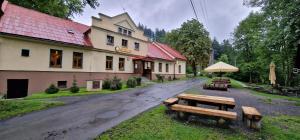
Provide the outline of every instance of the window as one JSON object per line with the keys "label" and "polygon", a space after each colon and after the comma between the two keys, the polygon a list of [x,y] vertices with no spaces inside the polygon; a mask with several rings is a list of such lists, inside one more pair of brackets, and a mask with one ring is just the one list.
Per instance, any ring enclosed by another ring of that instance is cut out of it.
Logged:
{"label": "window", "polygon": [[28,57],[29,57],[30,51],[31,50],[26,49],[22,49],[21,52],[21,56]]}
{"label": "window", "polygon": [[166,72],[169,72],[169,64],[166,64]]}
{"label": "window", "polygon": [[73,68],[82,69],[83,57],[83,53],[75,52],[73,52]]}
{"label": "window", "polygon": [[127,47],[128,43],[128,41],[124,39],[122,39],[122,46]]}
{"label": "window", "polygon": [[114,37],[109,35],[107,35],[107,45],[114,45]]}
{"label": "window", "polygon": [[50,67],[61,68],[62,66],[62,51],[60,50],[50,49]]}
{"label": "window", "polygon": [[113,57],[111,56],[106,56],[106,70],[112,70],[113,68]]}
{"label": "window", "polygon": [[67,81],[58,81],[57,83],[57,87],[60,88],[67,88]]}
{"label": "window", "polygon": [[119,69],[120,71],[124,71],[125,69],[125,58],[119,58]]}
{"label": "window", "polygon": [[135,42],[135,44],[134,49],[138,51],[139,51],[139,43]]}
{"label": "window", "polygon": [[123,29],[123,34],[127,35],[127,30],[125,29]]}
{"label": "window", "polygon": [[132,32],[130,31],[128,31],[128,35],[131,36],[132,36]]}
{"label": "window", "polygon": [[178,72],[181,73],[181,65],[179,65],[178,68]]}
{"label": "window", "polygon": [[154,71],[154,62],[151,62],[151,67],[153,73]]}
{"label": "window", "polygon": [[159,63],[159,72],[162,72],[162,63]]}
{"label": "window", "polygon": [[99,89],[100,87],[100,81],[93,81],[93,86],[92,84],[93,88],[94,89]]}
{"label": "window", "polygon": [[118,29],[119,34],[120,33],[122,33],[122,28],[120,26]]}

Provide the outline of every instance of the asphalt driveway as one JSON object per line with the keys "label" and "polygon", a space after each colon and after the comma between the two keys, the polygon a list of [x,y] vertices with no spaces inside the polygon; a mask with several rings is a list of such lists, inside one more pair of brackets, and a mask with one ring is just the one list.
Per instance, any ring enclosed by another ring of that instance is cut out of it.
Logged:
{"label": "asphalt driveway", "polygon": [[69,139],[76,140],[93,139],[99,134],[123,121],[128,119],[161,103],[163,100],[176,95],[186,90],[199,85],[204,81],[198,80],[189,80],[187,81],[181,81],[164,84],[156,84],[149,87],[139,89],[135,89],[116,94],[102,95],[95,95],[76,97],[68,97],[56,99],[66,102],[67,105],[46,110],[31,113],[20,117],[16,117],[5,121],[0,121],[0,140],[15,140],[19,139],[26,140],[39,140],[44,139],[48,140],[57,139]]}

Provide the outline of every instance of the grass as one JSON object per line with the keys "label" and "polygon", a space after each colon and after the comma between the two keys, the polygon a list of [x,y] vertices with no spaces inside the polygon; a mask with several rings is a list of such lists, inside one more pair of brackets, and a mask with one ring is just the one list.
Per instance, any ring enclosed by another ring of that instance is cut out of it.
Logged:
{"label": "grass", "polygon": [[12,117],[25,114],[30,112],[44,109],[56,106],[62,105],[65,103],[61,102],[51,101],[33,100],[13,99],[15,100],[8,99],[10,100],[0,100],[0,120],[6,119]]}
{"label": "grass", "polygon": [[[111,94],[115,93],[129,90],[134,88],[127,88],[126,84],[124,84],[123,83],[122,88],[123,89],[117,90],[104,89],[100,91],[86,91],[86,88],[80,88],[80,91],[77,93],[73,93],[68,90],[61,90],[57,93],[53,94],[48,94],[44,92],[35,93],[30,96],[29,96],[24,99],[36,99],[53,98],[69,96],[81,96],[95,94]],[[148,83],[147,85],[142,85],[135,88],[140,88],[145,87],[150,85]]]}
{"label": "grass", "polygon": [[251,89],[251,93],[254,95],[261,96],[268,98],[275,99],[282,99],[292,101],[296,102],[295,103],[295,105],[300,106],[300,98],[294,97],[285,96],[272,94],[265,93],[252,90]]}
{"label": "grass", "polygon": [[200,123],[192,122],[184,122],[178,121],[165,114],[166,107],[162,106],[159,106],[122,123],[119,125],[107,131],[95,139],[100,140],[165,140],[173,139],[182,140],[220,140],[218,139],[227,140],[259,139],[274,140],[281,140],[300,139],[299,127],[300,129],[300,118],[292,116],[282,116],[274,117],[266,116],[263,118],[262,127],[261,131],[257,132],[248,132],[237,129],[233,130],[233,129],[220,128],[213,126],[204,125]]}

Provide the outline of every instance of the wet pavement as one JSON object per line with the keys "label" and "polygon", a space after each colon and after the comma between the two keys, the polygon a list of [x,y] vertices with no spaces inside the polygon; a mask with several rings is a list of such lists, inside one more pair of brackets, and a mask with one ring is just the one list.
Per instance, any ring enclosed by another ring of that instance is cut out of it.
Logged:
{"label": "wet pavement", "polygon": [[158,105],[164,100],[168,98],[176,95],[188,89],[199,86],[204,81],[198,80],[189,80],[187,81],[181,81],[164,84],[157,84],[144,88],[135,89],[115,94],[82,96],[74,97],[66,97],[55,99],[57,100],[66,102],[67,105],[46,110],[31,113],[20,117],[16,117],[5,121],[0,121],[0,140],[39,140],[43,139],[50,140],[70,139],[75,140],[93,139],[98,135],[108,129],[140,113]]}

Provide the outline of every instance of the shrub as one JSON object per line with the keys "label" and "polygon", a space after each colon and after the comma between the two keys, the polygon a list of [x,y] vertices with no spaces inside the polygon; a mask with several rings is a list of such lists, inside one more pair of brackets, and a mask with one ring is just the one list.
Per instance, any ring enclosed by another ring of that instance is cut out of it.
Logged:
{"label": "shrub", "polygon": [[79,88],[77,85],[77,82],[75,78],[73,80],[72,87],[70,88],[70,92],[75,93],[79,92],[80,89]]}
{"label": "shrub", "polygon": [[168,76],[168,81],[172,81],[172,77],[170,76]]}
{"label": "shrub", "polygon": [[137,86],[141,86],[141,83],[142,79],[143,78],[139,77],[134,78],[136,79]]}
{"label": "shrub", "polygon": [[122,89],[122,84],[121,79],[120,79],[115,76],[112,80],[111,82],[110,89],[114,90],[118,90]]}
{"label": "shrub", "polygon": [[128,88],[132,88],[136,87],[137,83],[135,78],[133,77],[131,78],[129,78],[126,83]]}
{"label": "shrub", "polygon": [[164,82],[164,79],[165,77],[161,75],[157,74],[156,73],[157,80],[160,82]]}
{"label": "shrub", "polygon": [[102,88],[105,89],[110,89],[111,85],[111,80],[107,78],[107,80],[106,78],[103,82]]}
{"label": "shrub", "polygon": [[58,88],[53,84],[52,84],[44,91],[48,94],[54,94],[58,92],[59,92],[59,88]]}
{"label": "shrub", "polygon": [[7,94],[5,94],[0,98],[3,99],[7,99]]}

